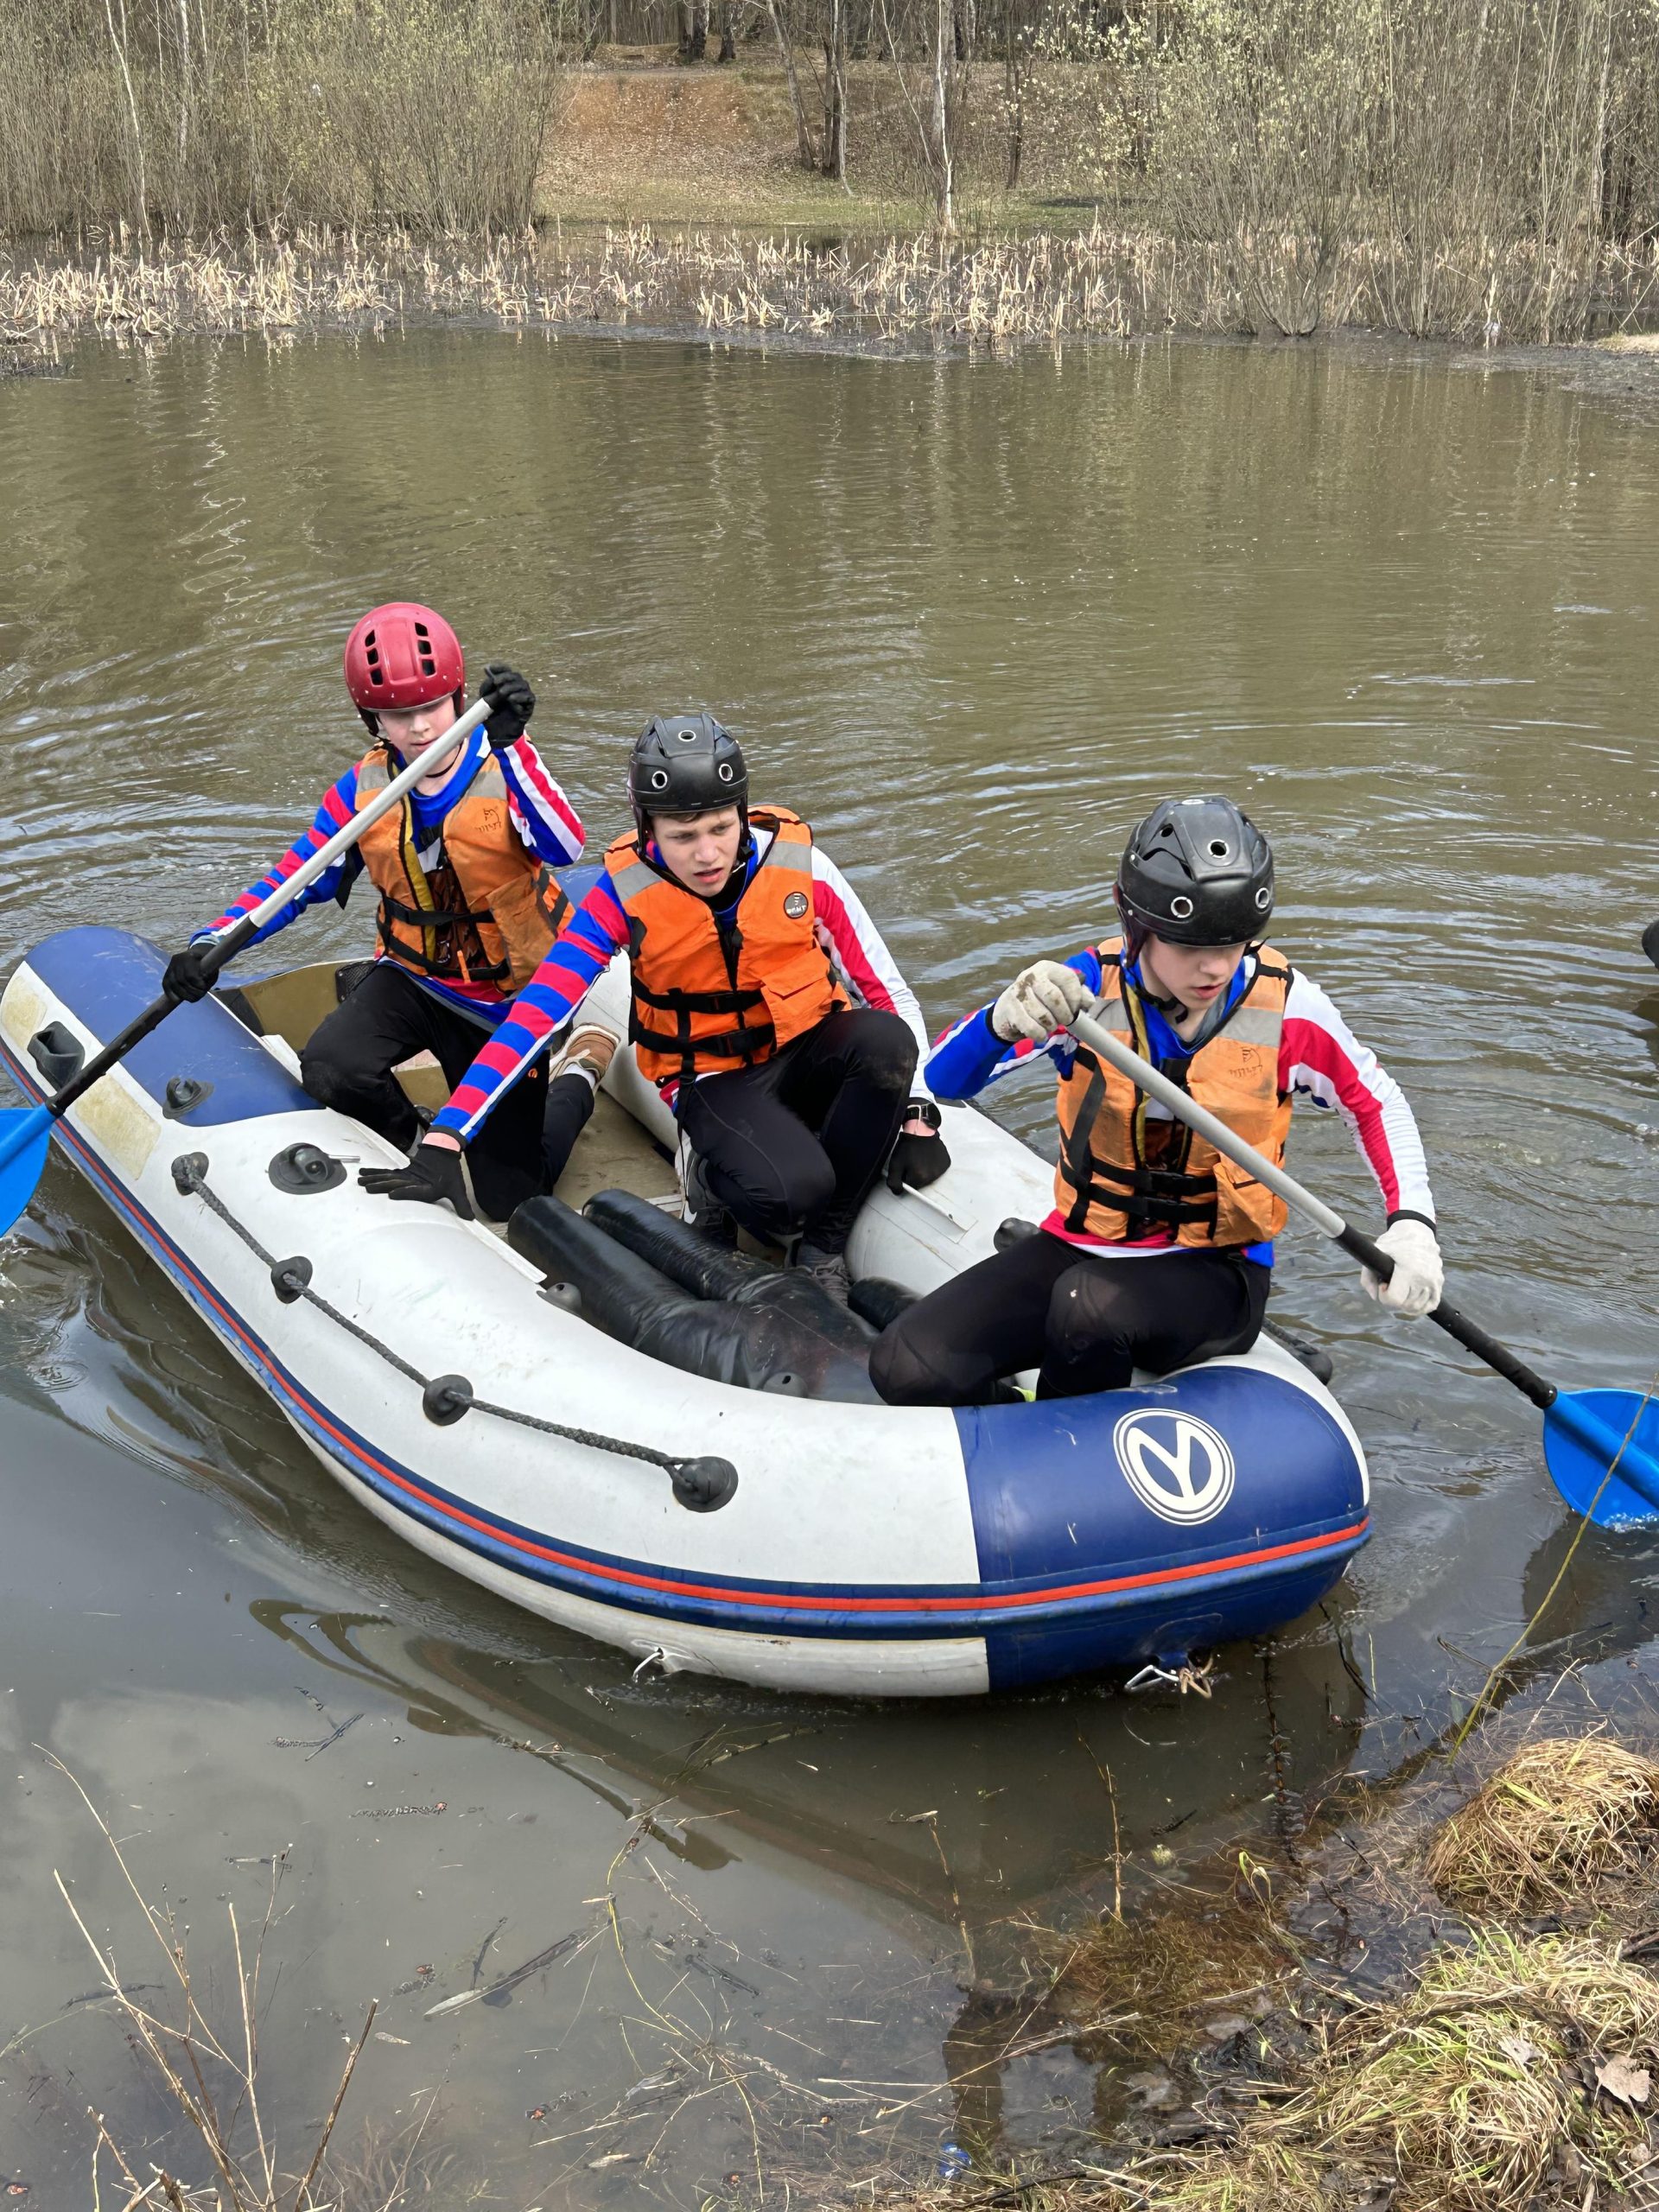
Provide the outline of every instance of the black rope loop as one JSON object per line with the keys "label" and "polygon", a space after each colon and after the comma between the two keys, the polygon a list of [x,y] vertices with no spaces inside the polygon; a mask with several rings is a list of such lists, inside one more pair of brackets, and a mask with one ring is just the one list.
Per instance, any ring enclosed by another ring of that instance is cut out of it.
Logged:
{"label": "black rope loop", "polygon": [[712,1511],[728,1503],[738,1486],[738,1471],[729,1460],[709,1454],[680,1459],[651,1447],[550,1421],[475,1397],[467,1378],[454,1374],[429,1378],[309,1287],[309,1264],[301,1257],[276,1261],[207,1185],[205,1154],[180,1154],[171,1164],[172,1180],[181,1194],[197,1196],[270,1271],[274,1290],[285,1304],[302,1299],[419,1388],[425,1417],[438,1426],[449,1426],[473,1410],[525,1428],[659,1468],[670,1475],[675,1500],[689,1511]]}

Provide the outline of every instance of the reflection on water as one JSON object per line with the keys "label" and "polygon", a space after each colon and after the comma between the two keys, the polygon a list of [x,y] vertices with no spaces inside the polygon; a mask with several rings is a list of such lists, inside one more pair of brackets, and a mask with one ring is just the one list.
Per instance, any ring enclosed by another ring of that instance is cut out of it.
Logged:
{"label": "reflection on water", "polygon": [[[1642,414],[1513,368],[1488,376],[1419,358],[1176,346],[1007,364],[878,362],[430,333],[390,343],[87,355],[73,379],[0,386],[11,528],[0,547],[0,708],[16,835],[1,849],[0,955],[93,916],[175,940],[270,861],[354,747],[336,672],[343,632],[378,597],[433,597],[482,659],[517,659],[543,694],[536,731],[601,842],[615,830],[626,744],[653,709],[714,705],[861,886],[934,1023],[989,994],[1024,955],[1097,936],[1125,829],[1168,789],[1232,791],[1274,836],[1286,902],[1274,930],[1409,1086],[1429,1143],[1458,1300],[1561,1383],[1644,1382],[1654,1361],[1653,1242],[1659,1004],[1637,940],[1659,906],[1649,855],[1659,449]],[[1427,1332],[1383,1321],[1326,1247],[1287,1239],[1281,1310],[1336,1350],[1338,1389],[1373,1455],[1378,1535],[1333,1599],[1266,1650],[1224,1653],[1211,1700],[1132,1700],[1101,1683],[957,1709],[832,1706],[647,1676],[439,1573],[352,1507],[67,1169],[56,1165],[0,1260],[10,1540],[3,1566],[7,2006],[0,2163],[73,2195],[92,2093],[139,2133],[162,2124],[99,2007],[52,1867],[111,1926],[129,1910],[96,1835],[30,1745],[48,1745],[110,1812],[137,1875],[216,1960],[226,1900],[256,1921],[284,1847],[266,2054],[287,2128],[320,2108],[370,1995],[384,2002],[357,2094],[395,2131],[440,2087],[454,2170],[575,2204],[699,2197],[762,2158],[809,2176],[848,2154],[912,2171],[940,2137],[1062,2146],[1117,2094],[1064,2039],[1009,2058],[1007,2004],[1033,1923],[1161,1896],[1231,1847],[1283,1855],[1354,1781],[1382,1781],[1427,1757],[1548,1596],[1503,1694],[1646,1642],[1656,1547],[1592,1534],[1573,1552],[1525,1403]],[[1342,1132],[1310,1121],[1297,1139],[1306,1178],[1364,1220],[1372,1199]],[[359,947],[365,918],[328,912],[286,941],[307,958]],[[1041,1144],[1050,1108],[1036,1085],[996,1107]]]}

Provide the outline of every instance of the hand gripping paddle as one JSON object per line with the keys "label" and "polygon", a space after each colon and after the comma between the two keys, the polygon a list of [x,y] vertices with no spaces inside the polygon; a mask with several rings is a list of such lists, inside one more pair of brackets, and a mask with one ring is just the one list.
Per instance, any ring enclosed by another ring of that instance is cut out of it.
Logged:
{"label": "hand gripping paddle", "polygon": [[[0,1236],[10,1229],[32,1198],[46,1161],[54,1123],[182,1002],[163,994],[144,1008],[64,1087],[38,1106],[0,1111]],[[203,950],[202,970],[214,977],[270,920],[357,843],[366,830],[487,720],[490,706],[482,698],[412,760],[269,897]]]}
{"label": "hand gripping paddle", "polygon": [[[1548,1470],[1567,1503],[1599,1526],[1624,1527],[1659,1522],[1659,1402],[1635,1391],[1602,1389],[1563,1393],[1444,1301],[1427,1317],[1529,1398],[1544,1414],[1544,1452]],[[1394,1272],[1390,1257],[1298,1182],[1239,1139],[1228,1127],[1095,1020],[1080,1014],[1065,1026],[1087,1050],[1115,1067],[1383,1281]]]}

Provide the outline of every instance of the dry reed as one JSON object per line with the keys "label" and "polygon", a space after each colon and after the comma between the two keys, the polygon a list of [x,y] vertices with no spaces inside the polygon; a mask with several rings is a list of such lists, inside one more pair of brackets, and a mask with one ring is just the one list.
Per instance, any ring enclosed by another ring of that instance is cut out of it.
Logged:
{"label": "dry reed", "polygon": [[[824,245],[798,235],[773,238],[705,231],[661,232],[643,225],[539,239],[528,232],[449,251],[398,229],[368,236],[325,228],[152,249],[124,238],[116,251],[88,258],[0,257],[0,342],[41,346],[92,334],[157,342],[186,333],[279,334],[339,327],[380,330],[409,322],[456,318],[506,328],[698,329],[710,335],[893,347],[944,345],[991,349],[1084,337],[1122,338],[1169,331],[1233,332],[1251,325],[1251,303],[1226,253],[1147,232],[1114,231],[1096,221],[1085,229],[951,245],[918,237]],[[1452,334],[1491,338],[1496,316],[1511,340],[1539,336],[1524,315],[1537,273],[1527,250],[1518,247],[1470,272]],[[1385,326],[1385,249],[1354,246],[1340,265],[1345,321]],[[1630,251],[1606,248],[1600,284],[1630,312],[1659,293],[1659,239]]]}
{"label": "dry reed", "polygon": [[[145,1899],[111,1830],[73,1774],[48,1751],[48,1762],[71,1783],[91,1814],[165,1963],[178,2014],[173,2020],[139,2000],[118,1969],[115,1952],[95,1939],[60,1873],[54,1879],[97,1964],[111,2003],[177,2111],[210,2168],[210,2178],[194,2185],[154,2163],[145,2181],[98,2110],[92,2110],[92,2202],[100,2203],[100,2166],[106,2155],[127,2192],[121,2212],[136,2212],[138,2206],[171,2206],[174,2212],[344,2212],[340,2199],[323,2178],[324,2160],[378,2007],[372,2002],[347,2057],[327,2115],[301,2168],[292,2170],[278,2165],[276,2140],[262,2109],[258,2031],[260,1971],[284,1859],[274,1859],[267,1910],[250,1953],[232,1905],[227,1907],[238,2014],[233,2026],[221,2032],[198,1999],[185,1946],[173,1920]],[[403,2200],[396,2193],[385,2198],[384,2212]]]}
{"label": "dry reed", "polygon": [[1481,1910],[1507,1912],[1577,1903],[1592,1883],[1630,1876],[1659,1841],[1659,1765],[1616,1742],[1593,1738],[1539,1740],[1521,1749],[1493,1775],[1470,1802],[1445,1821],[1430,1845],[1424,1865],[1427,1879],[1446,1900]]}

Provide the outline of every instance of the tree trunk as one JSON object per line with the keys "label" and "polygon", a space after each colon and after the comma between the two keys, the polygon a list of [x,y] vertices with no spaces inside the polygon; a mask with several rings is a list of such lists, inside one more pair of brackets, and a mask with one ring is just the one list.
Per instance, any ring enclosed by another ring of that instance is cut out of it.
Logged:
{"label": "tree trunk", "polygon": [[932,132],[934,145],[934,180],[937,227],[940,237],[950,237],[955,233],[953,156],[950,142],[950,73],[954,50],[953,37],[947,24],[947,10],[951,8],[951,0],[936,0],[936,14],[933,68]]}
{"label": "tree trunk", "polygon": [[797,134],[798,158],[801,168],[810,170],[817,166],[812,143],[789,35],[779,8],[779,0],[766,0],[767,9],[773,27],[786,79]]}
{"label": "tree trunk", "polygon": [[678,30],[677,58],[683,64],[701,62],[705,57],[708,35],[708,0],[676,0]]}
{"label": "tree trunk", "polygon": [[846,17],[847,0],[830,0],[830,10],[829,34],[824,40],[825,75],[823,105],[823,174],[844,185],[846,181]]}
{"label": "tree trunk", "polygon": [[120,26],[118,33],[111,0],[105,0],[106,17],[112,47],[117,58],[126,95],[132,136],[133,155],[132,162],[137,228],[147,241],[151,236],[143,134],[127,53],[127,20],[124,3],[122,0]]}
{"label": "tree trunk", "polygon": [[732,0],[719,0],[717,16],[719,33],[718,62],[722,64],[736,61],[736,49]]}
{"label": "tree trunk", "polygon": [[1030,59],[1021,48],[1016,0],[1007,0],[1004,19],[1005,103],[1007,116],[1007,147],[1006,189],[1011,193],[1018,188],[1023,156],[1024,120],[1024,94]]}

